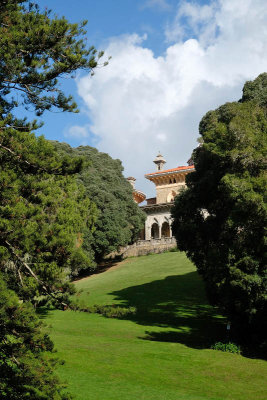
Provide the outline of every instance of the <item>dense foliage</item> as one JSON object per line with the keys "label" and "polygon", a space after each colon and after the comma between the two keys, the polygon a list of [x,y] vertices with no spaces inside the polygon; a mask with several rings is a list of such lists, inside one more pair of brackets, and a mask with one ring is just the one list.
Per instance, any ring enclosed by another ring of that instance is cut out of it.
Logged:
{"label": "dense foliage", "polygon": [[91,261],[88,253],[82,247],[82,236],[85,231],[92,229],[96,213],[95,207],[85,196],[83,189],[78,185],[74,174],[81,170],[83,160],[66,157],[59,157],[53,146],[42,137],[36,138],[33,132],[38,126],[36,121],[29,122],[25,119],[16,119],[16,106],[22,106],[35,112],[37,116],[48,110],[56,109],[75,112],[77,108],[71,97],[65,95],[59,88],[58,79],[81,68],[91,70],[96,67],[100,56],[94,48],[87,49],[82,38],[84,25],[71,24],[64,18],[51,18],[49,11],[40,11],[37,5],[27,1],[3,0],[0,5],[0,197],[0,351],[1,355],[0,370],[1,379],[0,390],[0,399],[63,399],[67,398],[53,373],[54,363],[46,353],[52,351],[52,344],[45,335],[30,303],[34,301],[41,295],[50,297],[58,304],[65,308],[72,288],[67,279],[68,271],[78,265],[88,265]]}
{"label": "dense foliage", "polygon": [[83,231],[92,229],[95,216],[95,206],[86,198],[82,187],[77,184],[75,178],[70,175],[70,170],[75,171],[80,166],[81,160],[69,159],[60,159],[53,146],[42,137],[37,138],[32,134],[18,131],[10,128],[1,132],[0,163],[0,197],[1,201],[0,212],[0,267],[8,284],[21,298],[34,300],[34,296],[42,294],[50,294],[62,300],[71,287],[65,277],[67,269],[74,270],[77,266],[90,265],[91,260],[81,246]]}
{"label": "dense foliage", "polygon": [[59,383],[58,379],[53,372],[54,367],[57,361],[52,353],[53,349],[53,344],[45,332],[30,303],[21,303],[15,293],[7,289],[4,279],[0,279],[0,377],[0,389],[1,399],[14,400],[20,399],[21,400],[27,399],[36,400],[52,399],[59,400],[70,399],[69,395],[64,394],[64,387]]}
{"label": "dense foliage", "polygon": [[144,214],[133,200],[132,191],[132,187],[122,174],[123,170],[120,160],[111,158],[108,154],[99,152],[94,148],[87,146],[82,146],[73,149],[69,145],[65,144],[55,143],[57,149],[60,149],[62,153],[80,157],[83,156],[87,162],[87,164],[78,175],[78,181],[84,185],[86,191],[86,195],[97,205],[98,215],[94,231],[88,230],[84,240],[84,247],[88,252],[92,251],[95,257],[96,261],[100,261],[103,257],[116,250],[121,246],[124,246],[135,241],[144,225],[145,218]]}
{"label": "dense foliage", "polygon": [[266,339],[266,314],[267,310],[266,295],[267,286],[266,267],[266,239],[265,232],[267,219],[266,206],[266,191],[267,185],[266,166],[267,144],[267,74],[263,73],[254,82],[247,82],[244,87],[242,99],[238,102],[228,103],[205,115],[199,125],[202,143],[193,153],[195,171],[187,176],[187,189],[176,198],[173,213],[174,220],[173,227],[179,249],[184,250],[197,267],[205,281],[210,300],[221,307],[231,321],[235,332],[243,339],[259,341]]}

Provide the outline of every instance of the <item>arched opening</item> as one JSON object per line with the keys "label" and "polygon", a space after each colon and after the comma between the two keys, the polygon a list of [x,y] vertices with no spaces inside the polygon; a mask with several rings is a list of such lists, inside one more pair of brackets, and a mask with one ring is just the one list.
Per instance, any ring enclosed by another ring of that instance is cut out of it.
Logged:
{"label": "arched opening", "polygon": [[170,237],[170,228],[169,223],[165,221],[162,225],[161,232],[161,236],[164,237]]}
{"label": "arched opening", "polygon": [[139,232],[139,236],[138,239],[141,240],[145,240],[145,229],[144,228]]}
{"label": "arched opening", "polygon": [[168,204],[169,202],[173,202],[176,195],[176,192],[174,191],[172,191],[168,194],[167,199]]}
{"label": "arched opening", "polygon": [[154,239],[159,239],[159,227],[157,223],[153,223],[152,227],[151,228],[151,238]]}

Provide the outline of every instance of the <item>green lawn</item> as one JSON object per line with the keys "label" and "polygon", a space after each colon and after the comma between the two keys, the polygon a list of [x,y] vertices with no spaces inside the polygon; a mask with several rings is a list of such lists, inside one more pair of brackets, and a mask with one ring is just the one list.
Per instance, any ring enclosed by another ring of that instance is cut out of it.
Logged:
{"label": "green lawn", "polygon": [[56,345],[59,356],[67,362],[59,369],[60,376],[69,384],[69,389],[77,400],[236,400],[266,400],[267,386],[264,380],[267,374],[267,363],[261,360],[249,359],[238,355],[209,350],[210,345],[225,336],[225,321],[208,303],[205,296],[202,283],[193,266],[182,253],[166,253],[141,257],[127,260],[116,267],[76,283],[78,289],[85,290],[78,298],[89,305],[120,305],[136,307],[136,314],[130,314],[123,319],[113,319],[93,314],[65,311],[49,311],[45,317],[47,323],[51,324],[51,335]]}

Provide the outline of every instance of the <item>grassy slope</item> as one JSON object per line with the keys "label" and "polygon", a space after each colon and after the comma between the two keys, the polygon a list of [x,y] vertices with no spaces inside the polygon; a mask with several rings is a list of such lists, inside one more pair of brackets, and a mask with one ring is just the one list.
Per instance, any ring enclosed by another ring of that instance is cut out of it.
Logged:
{"label": "grassy slope", "polygon": [[236,355],[209,350],[210,342],[214,342],[225,334],[225,322],[207,302],[204,293],[202,283],[191,263],[180,253],[167,253],[128,260],[115,268],[81,281],[76,284],[79,289],[84,289],[81,299],[88,304],[120,304],[137,307],[137,314],[128,316],[126,320],[110,319],[97,315],[82,313],[53,311],[48,313],[47,321],[52,324],[52,335],[61,358],[66,359],[66,364],[60,368],[60,374],[68,383],[77,400],[214,400],[231,399],[262,400],[266,398],[266,385],[263,380],[267,370],[265,361],[249,359]]}

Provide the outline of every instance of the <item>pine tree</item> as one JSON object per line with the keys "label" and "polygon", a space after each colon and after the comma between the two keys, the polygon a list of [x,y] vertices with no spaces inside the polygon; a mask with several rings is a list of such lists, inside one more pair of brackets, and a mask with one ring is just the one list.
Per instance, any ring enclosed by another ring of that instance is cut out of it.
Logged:
{"label": "pine tree", "polygon": [[27,302],[22,303],[14,292],[9,291],[5,283],[3,277],[0,277],[0,374],[0,389],[1,399],[5,400],[22,400],[26,399],[37,400],[67,400],[72,397],[67,394],[64,386],[59,381],[57,377],[54,373],[54,369],[58,361],[53,353],[53,344],[44,330],[42,325],[36,315],[31,304]]}
{"label": "pine tree", "polygon": [[32,305],[41,295],[50,297],[58,305],[66,307],[73,289],[68,279],[69,272],[79,264],[88,266],[92,261],[82,245],[84,231],[93,229],[97,208],[85,195],[83,188],[77,184],[75,174],[81,170],[83,162],[81,158],[60,157],[52,145],[42,137],[36,137],[34,132],[41,123],[16,118],[16,106],[22,106],[33,111],[39,116],[45,111],[55,109],[63,111],[78,112],[77,107],[71,96],[66,96],[60,89],[59,82],[62,77],[73,74],[80,67],[92,72],[97,66],[102,53],[98,53],[94,47],[87,48],[83,38],[85,22],[81,24],[71,24],[64,18],[51,17],[51,12],[46,10],[42,12],[34,2],[19,0],[3,0],[0,5],[0,225],[0,397],[7,400],[36,399],[63,400],[68,398],[54,373],[56,362],[51,356],[53,347],[34,311]]}
{"label": "pine tree", "polygon": [[42,137],[36,138],[34,134],[22,132],[10,128],[1,133],[2,144],[0,148],[0,198],[1,202],[0,211],[0,267],[5,276],[9,286],[22,298],[26,300],[42,295],[49,295],[61,302],[63,308],[71,286],[66,277],[66,271],[76,270],[78,264],[81,269],[84,263],[88,268],[93,261],[81,246],[83,233],[88,230],[92,230],[96,215],[96,207],[85,195],[83,187],[77,184],[73,173],[81,168],[81,159],[60,158],[52,145]]}

